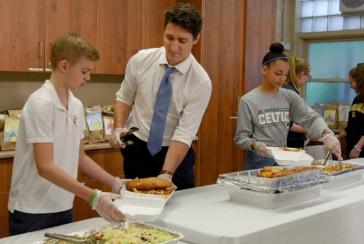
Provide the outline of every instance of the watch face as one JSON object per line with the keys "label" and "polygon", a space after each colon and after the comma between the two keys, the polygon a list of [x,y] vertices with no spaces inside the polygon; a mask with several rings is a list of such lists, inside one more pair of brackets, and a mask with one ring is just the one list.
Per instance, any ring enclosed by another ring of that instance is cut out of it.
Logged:
{"label": "watch face", "polygon": [[359,7],[364,4],[364,0],[342,0],[342,3],[347,7],[351,8],[355,8]]}

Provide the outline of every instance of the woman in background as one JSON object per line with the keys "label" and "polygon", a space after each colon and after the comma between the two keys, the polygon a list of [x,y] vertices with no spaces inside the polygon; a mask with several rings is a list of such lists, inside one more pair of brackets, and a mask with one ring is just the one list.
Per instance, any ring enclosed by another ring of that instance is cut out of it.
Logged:
{"label": "woman in background", "polygon": [[353,159],[354,158],[364,157],[364,151],[362,151],[364,144],[364,63],[359,64],[349,72],[349,82],[351,87],[358,95],[354,99],[349,112],[348,124],[346,130],[347,151],[349,154],[349,158]]}
{"label": "woman in background", "polygon": [[[305,59],[297,58],[293,56],[289,58],[289,73],[286,84],[282,87],[292,90],[299,95],[298,89],[311,79],[309,63]],[[293,121],[290,121],[290,127],[287,139],[287,146],[297,148],[303,148],[305,142],[307,138],[306,138],[304,129]]]}
{"label": "woman in background", "polygon": [[294,121],[301,125],[305,130],[310,138],[322,140],[326,149],[330,149],[341,160],[341,152],[340,143],[321,117],[307,105],[305,101],[293,91],[281,88],[284,84],[287,78],[289,70],[288,57],[283,53],[284,49],[281,43],[273,43],[270,47],[270,51],[263,58],[261,71],[263,75],[263,80],[261,85],[243,96],[240,100],[238,112],[237,128],[234,140],[237,145],[243,149],[247,150],[247,154],[244,165],[244,169],[255,169],[270,165],[275,165],[276,163],[272,157],[272,153],[268,146],[279,147],[286,145],[288,130],[287,125],[290,121]]}

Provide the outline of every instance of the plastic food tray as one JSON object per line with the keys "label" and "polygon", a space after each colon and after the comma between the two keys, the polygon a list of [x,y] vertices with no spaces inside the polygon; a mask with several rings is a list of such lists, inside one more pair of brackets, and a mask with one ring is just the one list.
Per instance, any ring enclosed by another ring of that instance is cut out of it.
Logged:
{"label": "plastic food tray", "polygon": [[[160,244],[169,244],[178,243],[181,239],[182,241],[183,236],[182,234],[176,231],[171,230],[167,228],[162,227],[150,224],[143,223],[135,221],[130,221],[129,224],[137,225],[138,226],[143,227],[156,229],[160,230],[165,231],[171,234],[176,237],[173,240],[165,242],[157,243]],[[61,242],[62,241],[51,239],[44,239],[46,240],[37,241],[30,244],[57,244]],[[69,234],[81,237],[87,236],[91,233],[95,231],[96,230],[82,230],[84,231],[79,231],[71,233]],[[112,225],[111,223],[111,226],[115,226],[115,228],[118,228],[117,225]],[[62,243],[66,243],[63,240]],[[106,228],[107,226],[103,227]]]}
{"label": "plastic food tray", "polygon": [[303,189],[309,187],[322,181],[320,174],[321,170],[320,168],[313,169],[305,171],[282,177],[272,178],[266,178],[258,176],[260,169],[243,171],[236,172],[223,174],[219,175],[218,179],[218,183],[226,183],[237,186],[237,187],[251,190],[261,192],[271,193],[280,192],[295,191]]}
{"label": "plastic food tray", "polygon": [[223,185],[229,196],[231,201],[237,202],[245,204],[259,207],[264,208],[271,209],[283,207],[295,204],[314,199],[319,197],[322,188],[322,184],[317,184],[307,188],[301,190],[288,192],[274,193],[268,193],[252,191],[253,190],[242,189],[232,185],[226,184]]}

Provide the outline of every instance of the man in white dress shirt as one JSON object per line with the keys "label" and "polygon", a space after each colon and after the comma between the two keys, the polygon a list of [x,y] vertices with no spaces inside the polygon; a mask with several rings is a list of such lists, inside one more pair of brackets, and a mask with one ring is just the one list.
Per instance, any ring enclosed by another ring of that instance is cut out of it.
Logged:
{"label": "man in white dress shirt", "polygon": [[[193,46],[199,41],[202,24],[202,19],[200,14],[195,8],[188,4],[180,4],[165,13],[165,29],[163,42],[164,47],[141,50],[129,60],[126,68],[125,77],[116,95],[116,101],[114,107],[114,129],[111,142],[114,147],[120,147],[124,160],[124,172],[126,178],[139,178],[155,176],[172,181],[180,189],[184,189],[194,187],[195,177],[193,167],[195,156],[191,144],[197,132],[211,95],[211,81],[205,70],[196,60],[191,52]],[[121,139],[130,127],[138,127],[138,131]],[[132,145],[125,143],[125,141],[133,141]],[[169,95],[165,95],[164,91],[170,91]]]}

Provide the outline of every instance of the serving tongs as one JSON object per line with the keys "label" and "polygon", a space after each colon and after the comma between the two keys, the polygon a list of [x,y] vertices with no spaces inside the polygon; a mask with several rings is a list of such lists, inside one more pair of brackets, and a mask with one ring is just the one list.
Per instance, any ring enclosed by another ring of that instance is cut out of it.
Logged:
{"label": "serving tongs", "polygon": [[95,244],[97,243],[97,241],[94,235],[92,235],[92,234],[88,236],[82,237],[71,235],[62,234],[54,233],[45,233],[45,237],[47,237],[53,239],[61,240],[73,243],[93,244]]}
{"label": "serving tongs", "polygon": [[331,153],[331,150],[328,150],[325,156],[325,158],[312,163],[311,165],[315,165],[326,166],[328,161],[328,159]]}
{"label": "serving tongs", "polygon": [[130,135],[134,132],[138,131],[140,129],[136,127],[131,127],[126,133],[120,136],[120,139],[122,143],[123,141],[126,145],[130,145],[134,144],[134,142],[130,140],[125,141],[125,138]]}
{"label": "serving tongs", "polygon": [[[53,239],[61,240],[73,243],[93,244],[96,244],[101,243],[99,239],[98,237],[97,239],[98,232],[93,232],[88,235],[83,237],[72,235],[53,233],[45,233],[45,237],[47,237]],[[130,222],[125,220],[125,221],[118,222],[113,224],[112,227],[118,229],[127,229],[129,228],[131,224]]]}

